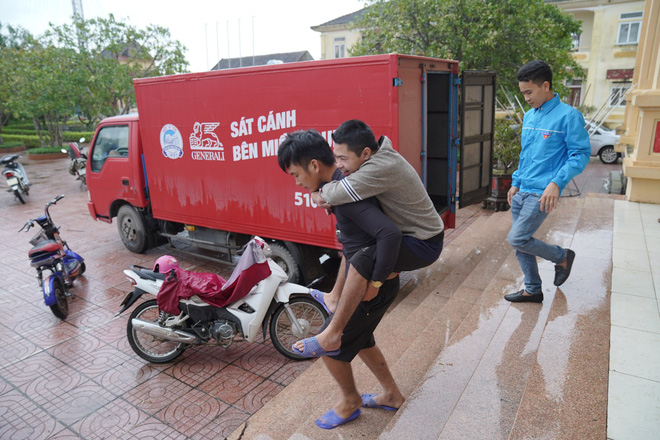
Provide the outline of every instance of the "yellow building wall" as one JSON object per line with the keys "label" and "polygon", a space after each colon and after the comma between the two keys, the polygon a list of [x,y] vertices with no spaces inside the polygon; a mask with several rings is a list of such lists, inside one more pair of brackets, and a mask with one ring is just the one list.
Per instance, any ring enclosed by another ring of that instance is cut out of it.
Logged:
{"label": "yellow building wall", "polygon": [[340,38],[344,38],[344,41],[346,49],[346,57],[350,57],[350,48],[360,40],[361,36],[360,32],[356,30],[343,29],[339,28],[339,29],[323,32],[321,36],[321,59],[331,59],[335,58],[334,48],[336,39]]}
{"label": "yellow building wall", "polygon": [[582,87],[582,103],[600,110],[603,106],[602,113],[612,110],[606,122],[611,128],[615,128],[623,123],[626,104],[613,108],[608,103],[612,87],[630,85],[607,79],[607,70],[619,70],[634,69],[638,44],[626,45],[617,45],[617,40],[620,23],[625,22],[641,21],[641,19],[624,20],[620,19],[621,13],[640,12],[644,10],[645,1],[623,1],[582,0],[555,3],[567,13],[582,21],[582,32],[579,49],[574,53],[574,58],[586,70],[587,75]]}

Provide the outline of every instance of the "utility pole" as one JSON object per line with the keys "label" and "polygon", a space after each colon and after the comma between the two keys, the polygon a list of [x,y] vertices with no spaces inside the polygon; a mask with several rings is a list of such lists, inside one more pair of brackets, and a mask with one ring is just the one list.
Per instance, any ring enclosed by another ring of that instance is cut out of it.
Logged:
{"label": "utility pole", "polygon": [[[81,20],[84,20],[83,8],[82,4],[82,0],[72,0],[72,8],[73,10],[74,26],[76,17]],[[76,26],[76,31],[78,39],[78,45],[81,52],[85,49],[85,39],[80,27]]]}
{"label": "utility pole", "polygon": [[73,14],[74,16],[78,16],[82,19],[84,19],[82,0],[72,0],[72,4]]}

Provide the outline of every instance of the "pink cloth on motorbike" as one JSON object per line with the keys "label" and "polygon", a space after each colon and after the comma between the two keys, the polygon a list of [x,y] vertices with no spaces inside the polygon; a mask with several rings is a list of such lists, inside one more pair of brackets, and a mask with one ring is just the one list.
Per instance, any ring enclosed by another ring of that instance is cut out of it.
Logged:
{"label": "pink cloth on motorbike", "polygon": [[187,271],[180,268],[173,268],[167,275],[157,295],[158,307],[164,312],[175,315],[181,313],[178,304],[180,299],[186,299],[196,295],[205,302],[216,307],[223,307],[245,297],[253,287],[272,273],[262,252],[255,248],[254,242],[250,241],[247,248],[228,281],[216,274]]}

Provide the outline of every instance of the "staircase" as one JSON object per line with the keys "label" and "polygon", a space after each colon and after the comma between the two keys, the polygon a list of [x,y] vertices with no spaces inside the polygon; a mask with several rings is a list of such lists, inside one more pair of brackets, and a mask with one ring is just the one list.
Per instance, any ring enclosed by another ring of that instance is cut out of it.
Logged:
{"label": "staircase", "polygon": [[[561,198],[559,210],[550,215],[536,236],[575,250],[577,255],[571,278],[560,288],[553,287],[554,268],[550,262],[540,261],[545,300],[543,304],[512,304],[502,298],[504,294],[518,290],[522,284],[522,274],[512,250],[505,240],[512,220],[509,211],[479,217],[444,248],[440,259],[430,267],[421,270],[402,288],[397,301],[386,315],[376,332],[376,339],[407,401],[398,412],[364,409],[358,419],[334,430],[326,431],[316,427],[314,421],[331,407],[339,396],[335,383],[322,362],[317,361],[231,435],[228,439],[328,439],[332,438],[397,439],[606,438],[606,420],[609,340],[609,311],[613,210],[613,198],[591,195],[585,199]],[[352,365],[359,392],[379,392],[379,384],[357,357]]]}

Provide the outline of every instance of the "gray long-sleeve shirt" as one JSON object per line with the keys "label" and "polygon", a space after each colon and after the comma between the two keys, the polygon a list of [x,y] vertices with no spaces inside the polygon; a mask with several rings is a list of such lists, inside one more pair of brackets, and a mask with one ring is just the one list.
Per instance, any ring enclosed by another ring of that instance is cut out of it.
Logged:
{"label": "gray long-sleeve shirt", "polygon": [[371,197],[377,197],[382,207],[383,211],[406,236],[411,236],[421,240],[426,240],[439,234],[443,231],[444,225],[415,169],[397,152],[393,149],[391,141],[387,137],[383,137],[380,148],[354,173],[339,181],[334,181],[327,184],[322,188],[321,195],[328,203],[335,206],[362,200]]}

